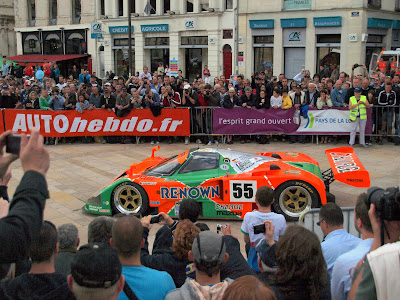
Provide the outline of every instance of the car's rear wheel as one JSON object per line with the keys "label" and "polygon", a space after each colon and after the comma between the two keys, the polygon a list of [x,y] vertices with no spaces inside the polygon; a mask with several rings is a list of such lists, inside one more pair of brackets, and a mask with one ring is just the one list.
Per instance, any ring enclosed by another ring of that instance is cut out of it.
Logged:
{"label": "car's rear wheel", "polygon": [[135,183],[129,182],[123,182],[116,186],[112,193],[111,197],[111,201],[113,212],[116,213],[130,214],[135,213],[144,214],[148,211],[149,207],[149,201],[148,196],[146,192],[142,187]]}
{"label": "car's rear wheel", "polygon": [[276,212],[283,214],[288,221],[297,221],[300,216],[304,211],[318,206],[320,201],[319,195],[315,188],[310,184],[306,182],[302,181],[289,181],[280,185],[275,191],[275,200],[273,204],[273,207]]}

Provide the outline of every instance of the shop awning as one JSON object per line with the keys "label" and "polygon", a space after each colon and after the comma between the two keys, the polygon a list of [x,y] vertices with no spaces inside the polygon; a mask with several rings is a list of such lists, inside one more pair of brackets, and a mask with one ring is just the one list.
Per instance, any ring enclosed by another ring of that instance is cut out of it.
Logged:
{"label": "shop awning", "polygon": [[46,61],[51,62],[55,62],[68,60],[86,57],[89,55],[40,55],[32,54],[30,55],[19,55],[11,57],[7,57],[6,59],[14,62],[33,63],[41,63]]}

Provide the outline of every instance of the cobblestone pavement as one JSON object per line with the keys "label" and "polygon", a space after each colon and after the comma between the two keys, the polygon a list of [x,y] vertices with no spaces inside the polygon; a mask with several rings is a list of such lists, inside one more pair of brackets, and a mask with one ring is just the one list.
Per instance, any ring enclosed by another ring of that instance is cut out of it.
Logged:
{"label": "cobblestone pavement", "polygon": [[[134,144],[60,144],[56,146],[48,146],[51,156],[51,165],[47,178],[51,199],[47,201],[44,218],[53,222],[57,226],[69,222],[74,224],[78,227],[82,244],[87,243],[87,226],[95,216],[83,212],[82,208],[86,199],[104,185],[127,169],[132,163],[139,162],[149,156],[153,146],[148,143],[143,143],[138,145]],[[364,166],[370,173],[371,181],[373,186],[388,187],[400,184],[400,164],[399,153],[400,147],[395,147],[392,143],[382,146],[374,145],[367,149],[356,146],[355,151]],[[247,144],[219,145],[220,148],[228,148],[237,151],[256,153],[257,152],[283,151],[290,150],[304,153],[316,159],[320,164],[322,171],[330,167],[324,151],[335,146],[327,144],[316,145],[310,143],[302,145],[297,143],[292,145],[280,142],[273,143],[266,145],[260,145],[253,143]],[[354,206],[357,195],[367,190],[352,187],[335,181],[331,186],[331,191],[336,197],[336,202],[341,206]],[[169,144],[160,143],[161,148],[157,154],[161,156],[171,156],[177,154],[193,147],[198,148],[197,144],[184,145],[183,143]],[[13,177],[10,183],[9,192],[11,196],[23,174],[19,161],[13,163]],[[243,245],[240,229],[241,221],[231,221],[233,236],[237,236]],[[206,221],[212,230],[216,230],[216,225],[222,221]],[[159,225],[155,225],[150,234],[150,241],[152,240]],[[346,146],[344,143],[336,146]],[[214,145],[210,147],[218,147]]]}

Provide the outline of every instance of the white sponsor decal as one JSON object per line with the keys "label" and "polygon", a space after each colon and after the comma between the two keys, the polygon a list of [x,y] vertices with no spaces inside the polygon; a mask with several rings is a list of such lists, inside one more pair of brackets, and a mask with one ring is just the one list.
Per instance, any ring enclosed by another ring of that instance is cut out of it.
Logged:
{"label": "white sponsor decal", "polygon": [[155,185],[158,183],[156,182],[141,182],[138,184],[143,185]]}
{"label": "white sponsor decal", "polygon": [[230,180],[230,202],[254,202],[255,200],[255,196],[257,189],[257,181]]}

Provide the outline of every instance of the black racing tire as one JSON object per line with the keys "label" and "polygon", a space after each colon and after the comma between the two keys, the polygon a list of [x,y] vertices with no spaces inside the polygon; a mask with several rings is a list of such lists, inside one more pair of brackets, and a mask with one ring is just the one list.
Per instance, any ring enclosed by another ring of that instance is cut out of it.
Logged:
{"label": "black racing tire", "polygon": [[320,197],[316,189],[312,185],[308,183],[303,181],[292,180],[283,183],[275,189],[275,200],[273,204],[273,207],[276,212],[284,215],[287,221],[297,221],[302,213],[306,210],[313,208],[319,207],[320,201]]}
{"label": "black racing tire", "polygon": [[149,199],[147,194],[145,190],[138,184],[126,181],[121,183],[115,187],[112,193],[110,201],[112,208],[113,214],[119,214],[117,213],[128,214],[133,214],[133,213],[145,215],[149,209]]}

